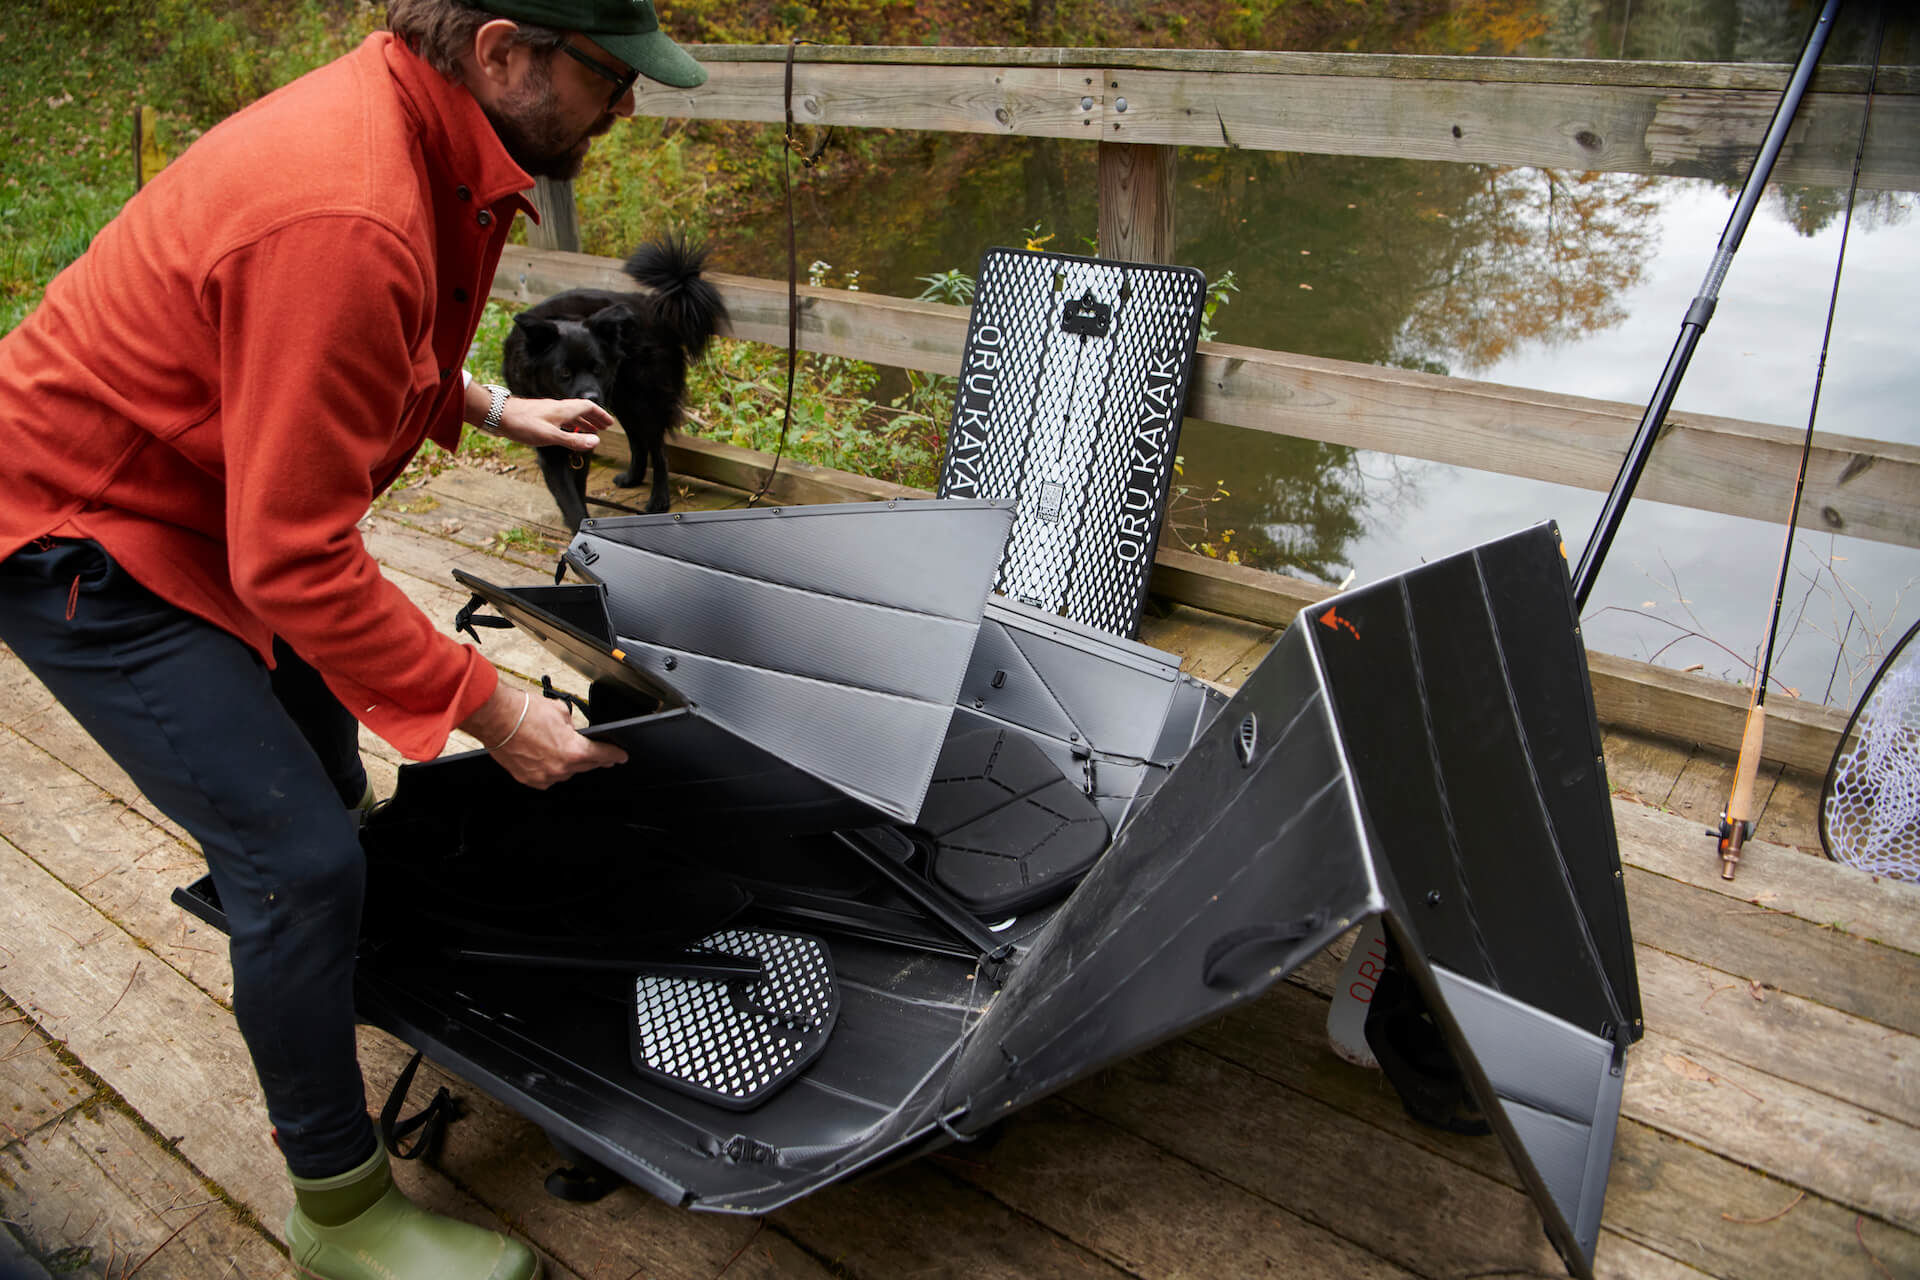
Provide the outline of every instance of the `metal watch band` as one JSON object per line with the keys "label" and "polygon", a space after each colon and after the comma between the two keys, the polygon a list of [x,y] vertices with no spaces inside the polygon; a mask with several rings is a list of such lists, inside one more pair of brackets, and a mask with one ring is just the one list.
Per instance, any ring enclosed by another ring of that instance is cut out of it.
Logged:
{"label": "metal watch band", "polygon": [[486,417],[478,426],[479,430],[491,436],[499,436],[504,409],[511,392],[505,387],[495,384],[482,384],[491,396],[491,403]]}

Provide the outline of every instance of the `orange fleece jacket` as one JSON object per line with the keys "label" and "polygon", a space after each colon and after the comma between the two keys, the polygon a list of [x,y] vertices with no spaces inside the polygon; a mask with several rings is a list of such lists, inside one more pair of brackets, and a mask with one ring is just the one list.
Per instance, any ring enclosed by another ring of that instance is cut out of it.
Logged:
{"label": "orange fleece jacket", "polygon": [[269,662],[275,634],[313,665],[356,717],[411,758],[428,759],[496,687],[494,670],[477,652],[446,637],[383,576],[356,529],[372,498],[388,487],[427,437],[452,450],[460,439],[463,363],[514,215],[532,181],[508,156],[475,99],[384,33],[213,128],[124,207],[0,349],[0,559],[43,535],[93,537],[154,593],[236,635]]}

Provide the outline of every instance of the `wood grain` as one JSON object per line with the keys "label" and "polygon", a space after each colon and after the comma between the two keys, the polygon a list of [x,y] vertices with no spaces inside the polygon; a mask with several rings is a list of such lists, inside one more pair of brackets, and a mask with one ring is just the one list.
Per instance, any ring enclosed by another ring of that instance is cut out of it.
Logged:
{"label": "wood grain", "polygon": [[[1451,59],[1269,54],[1157,55],[1136,51],[984,50],[810,50],[793,70],[793,115],[801,123],[1455,161],[1733,179],[1743,175],[1762,136],[1785,75],[1771,69],[1497,59]],[[773,58],[742,49],[713,50],[706,85],[687,91],[642,82],[635,95],[639,114],[774,123],[784,119],[784,48]],[[1779,180],[1839,184],[1849,177],[1860,108],[1857,73],[1815,79],[1775,171]],[[1861,181],[1871,187],[1920,187],[1920,114],[1911,74],[1894,73],[1882,80]]]}

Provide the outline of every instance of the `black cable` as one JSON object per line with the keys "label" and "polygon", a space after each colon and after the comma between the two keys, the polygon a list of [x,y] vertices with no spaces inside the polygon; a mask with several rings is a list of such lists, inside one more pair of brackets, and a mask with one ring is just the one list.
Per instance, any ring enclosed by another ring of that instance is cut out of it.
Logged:
{"label": "black cable", "polygon": [[742,504],[750,508],[768,494],[775,480],[788,438],[797,369],[797,334],[798,316],[796,232],[791,171],[792,156],[795,148],[793,101],[793,86],[795,51],[801,43],[813,43],[796,37],[790,40],[785,59],[783,96],[784,122],[782,157],[782,174],[787,226],[788,274],[788,315],[787,370],[780,437],[771,466],[761,487]]}

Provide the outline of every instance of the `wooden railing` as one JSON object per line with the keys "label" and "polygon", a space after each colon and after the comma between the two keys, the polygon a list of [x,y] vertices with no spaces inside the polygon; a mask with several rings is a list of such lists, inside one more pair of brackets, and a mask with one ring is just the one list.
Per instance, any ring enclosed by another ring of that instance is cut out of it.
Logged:
{"label": "wooden railing", "polygon": [[[1018,135],[1144,144],[1409,158],[1730,179],[1744,176],[1788,73],[1776,66],[1305,53],[1013,48],[891,48],[802,46],[795,51],[794,106],[798,123]],[[711,76],[697,91],[643,84],[637,110],[660,116],[774,122],[783,120],[784,47],[693,46]],[[1776,169],[1776,180],[1844,185],[1849,175],[1868,69],[1830,66],[1818,72]],[[1869,187],[1920,188],[1920,72],[1906,67],[1881,69],[1863,181]]]}
{"label": "wooden railing", "polygon": [[[1218,343],[1204,343],[1187,405],[1188,415],[1269,433],[1317,440],[1597,490],[1608,488],[1641,414],[1640,406]],[[1786,427],[1692,414],[1672,414],[1638,492],[1644,498],[1727,514],[1786,511],[1803,434]],[[1804,525],[1907,546],[1920,545],[1920,447],[1817,432],[1803,505]],[[967,317],[966,309],[873,294],[800,286],[800,345],[805,350],[927,372],[958,373]],[[510,246],[494,279],[493,296],[526,304],[572,287],[630,288],[614,259]],[[784,345],[786,334],[786,283],[738,276],[716,275],[737,338]]]}
{"label": "wooden railing", "polygon": [[[1102,255],[1165,262],[1172,254],[1174,147],[1229,147],[1733,179],[1743,175],[1788,72],[1776,66],[1308,54],[1059,49],[800,48],[794,51],[793,113],[800,123],[1097,140]],[[1219,423],[1600,490],[1609,486],[1643,407],[1252,348],[1203,343],[1186,412]],[[1798,433],[1780,426],[1672,413],[1639,492],[1645,498],[1727,514],[1785,510],[1799,450]],[[1827,433],[1817,434],[1803,507],[1808,526],[1920,547],[1920,447]],[[799,338],[802,349],[931,373],[957,373],[966,321],[964,309],[885,296],[801,287]],[[1594,655],[1602,717],[1666,731],[1691,724],[1697,741],[1738,744],[1739,699],[1716,683]],[[784,117],[785,47],[693,46],[711,78],[695,91],[643,83],[635,101],[644,115],[779,123]],[[1774,174],[1778,181],[1842,184],[1848,179],[1867,77],[1865,67],[1826,67],[1819,71]],[[623,287],[615,260],[579,255],[570,190],[543,184],[544,228],[501,260],[493,295],[524,304],[576,286]],[[1269,623],[1283,622],[1325,589],[1163,549],[1153,586],[1176,599]],[[1920,72],[1882,69],[1861,181],[1869,187],[1920,190]],[[719,275],[734,337],[784,345],[787,326],[785,282]],[[1780,711],[1794,725],[1768,755],[1804,767],[1823,767],[1838,725],[1830,708],[1794,705]],[[678,462],[726,470],[725,450],[697,449]]]}

